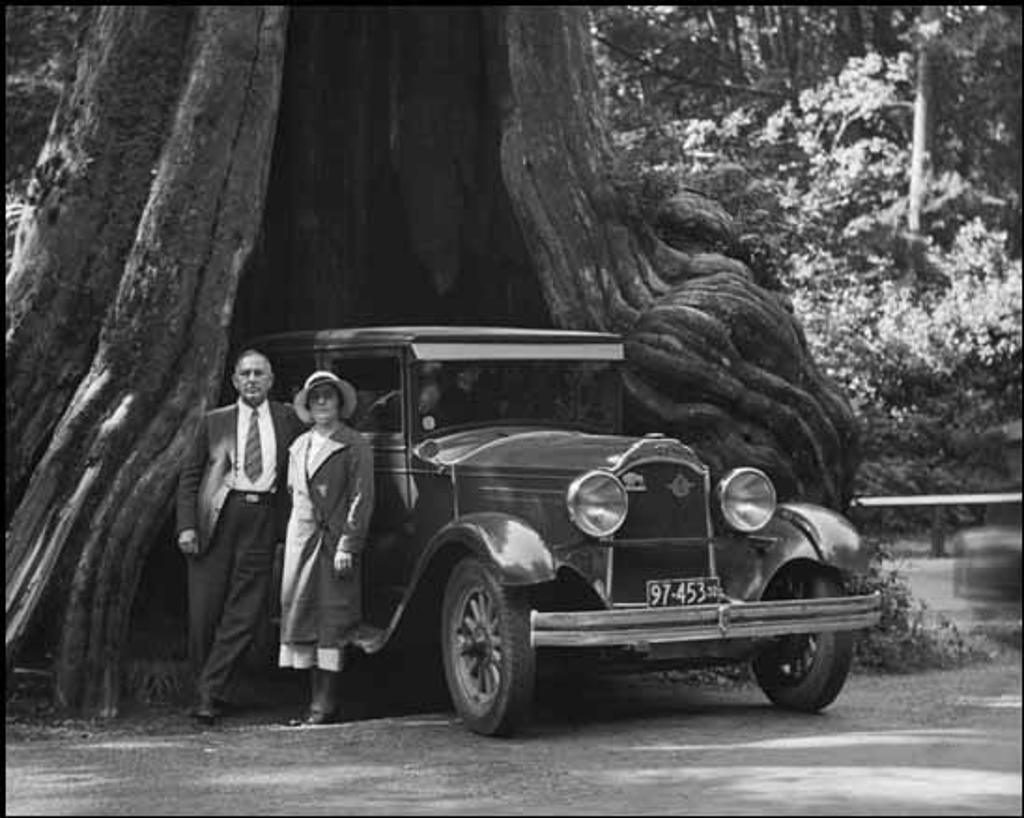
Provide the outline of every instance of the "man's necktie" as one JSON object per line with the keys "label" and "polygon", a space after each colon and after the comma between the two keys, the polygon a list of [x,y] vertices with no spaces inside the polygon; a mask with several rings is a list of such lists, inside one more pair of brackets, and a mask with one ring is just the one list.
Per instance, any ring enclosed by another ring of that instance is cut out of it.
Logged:
{"label": "man's necktie", "polygon": [[262,472],[262,451],[257,413],[254,409],[250,415],[250,423],[244,453],[244,473],[250,481],[255,482]]}

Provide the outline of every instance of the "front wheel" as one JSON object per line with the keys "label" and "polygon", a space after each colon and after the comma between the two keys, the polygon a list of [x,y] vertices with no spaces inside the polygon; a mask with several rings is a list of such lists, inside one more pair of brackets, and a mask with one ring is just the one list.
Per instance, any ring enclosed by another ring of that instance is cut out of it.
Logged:
{"label": "front wheel", "polygon": [[476,557],[467,557],[457,564],[447,583],[442,611],[441,636],[445,675],[454,706],[465,724],[475,732],[486,735],[508,735],[528,720],[534,694],[535,672],[535,654],[529,640],[529,603],[525,589],[501,585],[494,569]]}
{"label": "front wheel", "polygon": [[[759,686],[774,704],[787,709],[808,712],[816,712],[828,706],[838,695],[849,673],[853,651],[853,633],[846,631],[797,634],[778,638],[765,648],[753,661],[753,671]],[[844,595],[838,583],[828,577],[818,576],[794,576],[786,578],[774,588],[770,599],[795,599],[833,597]]]}

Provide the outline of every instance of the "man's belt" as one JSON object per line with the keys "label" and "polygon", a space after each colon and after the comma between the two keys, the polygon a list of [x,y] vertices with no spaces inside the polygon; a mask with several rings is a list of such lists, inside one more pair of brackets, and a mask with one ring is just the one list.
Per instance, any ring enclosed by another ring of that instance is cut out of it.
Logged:
{"label": "man's belt", "polygon": [[274,492],[252,492],[232,491],[231,494],[247,504],[269,505],[273,504],[274,496]]}

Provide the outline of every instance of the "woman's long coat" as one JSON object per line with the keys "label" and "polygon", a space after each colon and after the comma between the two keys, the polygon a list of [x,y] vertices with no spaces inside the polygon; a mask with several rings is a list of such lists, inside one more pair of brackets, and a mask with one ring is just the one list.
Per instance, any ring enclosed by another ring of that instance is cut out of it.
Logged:
{"label": "woman's long coat", "polygon": [[[281,643],[312,644],[322,648],[341,647],[351,640],[362,617],[361,598],[362,553],[373,506],[373,455],[371,447],[359,433],[343,425],[310,459],[311,429],[296,438],[289,450],[288,484],[292,495],[292,509],[287,528],[281,590]],[[333,560],[336,547],[353,554],[353,570],[342,579],[333,574]]]}

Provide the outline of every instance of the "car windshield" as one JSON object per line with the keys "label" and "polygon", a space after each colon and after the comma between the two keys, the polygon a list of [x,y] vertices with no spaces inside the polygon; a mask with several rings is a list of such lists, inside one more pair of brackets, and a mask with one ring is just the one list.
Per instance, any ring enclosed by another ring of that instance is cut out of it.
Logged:
{"label": "car windshield", "polygon": [[501,361],[446,362],[424,361],[416,365],[414,408],[419,430],[428,433],[448,427],[468,424],[535,423],[574,426],[604,432],[614,432],[618,429],[621,384],[615,363],[606,361]]}

